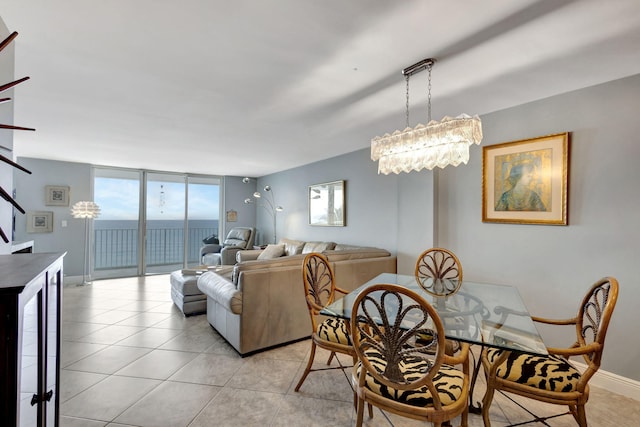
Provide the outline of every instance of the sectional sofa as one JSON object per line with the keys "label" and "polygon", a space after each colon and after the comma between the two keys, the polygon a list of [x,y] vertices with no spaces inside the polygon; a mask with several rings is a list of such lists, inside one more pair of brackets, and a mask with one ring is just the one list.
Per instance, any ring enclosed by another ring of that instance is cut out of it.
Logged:
{"label": "sectional sofa", "polygon": [[236,265],[204,273],[198,278],[197,287],[207,296],[207,320],[240,354],[244,355],[275,346],[308,337],[311,333],[311,324],[305,300],[302,278],[302,264],[306,253],[319,252],[327,256],[335,273],[336,285],[347,290],[352,290],[383,272],[396,273],[396,257],[383,249],[337,244],[330,242],[306,242],[283,239],[279,245],[271,245],[264,250],[251,250],[238,252]]}

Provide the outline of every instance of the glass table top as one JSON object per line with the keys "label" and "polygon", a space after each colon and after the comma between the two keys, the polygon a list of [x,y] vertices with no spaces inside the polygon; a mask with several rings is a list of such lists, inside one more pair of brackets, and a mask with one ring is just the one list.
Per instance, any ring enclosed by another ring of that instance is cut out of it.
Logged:
{"label": "glass table top", "polygon": [[492,347],[543,355],[548,354],[544,344],[517,289],[510,286],[464,281],[460,284],[456,280],[437,284],[436,288],[441,287],[453,290],[459,288],[447,297],[434,294],[434,283],[420,283],[416,276],[383,273],[323,309],[321,314],[350,319],[353,303],[360,291],[374,284],[394,284],[406,287],[420,295],[436,309],[444,325],[446,337],[474,344],[484,344]]}

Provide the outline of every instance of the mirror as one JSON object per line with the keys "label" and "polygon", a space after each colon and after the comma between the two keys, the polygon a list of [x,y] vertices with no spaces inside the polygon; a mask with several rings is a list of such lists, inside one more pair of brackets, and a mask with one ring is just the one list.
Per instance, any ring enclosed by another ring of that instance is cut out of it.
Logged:
{"label": "mirror", "polygon": [[309,224],[315,226],[345,226],[345,181],[333,181],[335,182],[322,183],[309,186]]}

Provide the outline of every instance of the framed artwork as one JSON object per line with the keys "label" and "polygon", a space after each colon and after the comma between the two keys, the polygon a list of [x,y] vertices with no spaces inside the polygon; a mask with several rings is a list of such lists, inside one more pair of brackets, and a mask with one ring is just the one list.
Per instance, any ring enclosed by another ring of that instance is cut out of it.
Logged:
{"label": "framed artwork", "polygon": [[45,205],[50,206],[69,206],[69,200],[70,186],[45,186]]}
{"label": "framed artwork", "polygon": [[226,221],[229,222],[237,222],[237,211],[234,210],[230,210],[226,212]]}
{"label": "framed artwork", "polygon": [[532,224],[567,225],[569,144],[569,132],[483,147],[482,221],[486,222]]}
{"label": "framed artwork", "polygon": [[26,228],[28,233],[48,233],[53,232],[53,212],[49,211],[28,211],[26,218]]}
{"label": "framed artwork", "polygon": [[345,181],[335,181],[326,183],[312,185],[308,187],[309,207],[308,211],[309,215],[309,224],[313,226],[345,226]]}

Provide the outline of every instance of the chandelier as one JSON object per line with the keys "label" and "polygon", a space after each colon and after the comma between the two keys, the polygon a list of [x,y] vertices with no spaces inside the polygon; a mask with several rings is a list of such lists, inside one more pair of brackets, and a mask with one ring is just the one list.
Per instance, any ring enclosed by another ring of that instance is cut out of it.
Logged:
{"label": "chandelier", "polygon": [[[435,59],[430,58],[421,61],[407,68],[402,71],[406,82],[406,128],[381,137],[377,136],[371,140],[371,159],[378,162],[378,173],[384,174],[417,171],[424,169],[432,170],[435,166],[443,168],[448,165],[457,166],[461,163],[467,164],[469,159],[469,146],[473,144],[481,144],[482,134],[481,120],[477,115],[472,117],[465,114],[455,117],[446,116],[440,121],[431,120],[431,72]],[[429,74],[428,87],[428,121],[427,125],[418,124],[414,129],[409,127],[409,80],[411,76],[427,68]]]}

